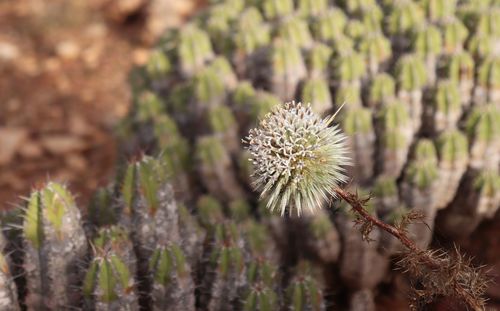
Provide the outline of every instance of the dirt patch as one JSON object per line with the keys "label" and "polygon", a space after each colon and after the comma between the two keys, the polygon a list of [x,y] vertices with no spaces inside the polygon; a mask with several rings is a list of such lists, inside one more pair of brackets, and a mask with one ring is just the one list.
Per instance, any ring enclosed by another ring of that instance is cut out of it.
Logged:
{"label": "dirt patch", "polygon": [[[196,8],[195,1],[177,0],[160,1],[142,0],[77,0],[73,1],[57,0],[50,1],[28,0],[24,1],[5,1],[0,3],[0,146],[0,200],[2,209],[20,203],[19,196],[27,196],[31,187],[50,179],[68,183],[72,191],[78,194],[82,205],[96,187],[107,184],[113,173],[116,149],[113,130],[117,123],[127,112],[130,96],[127,80],[129,69],[147,60],[148,49],[159,33],[158,27],[176,26]],[[168,13],[160,24],[153,22],[150,6],[155,2],[163,2]]]}

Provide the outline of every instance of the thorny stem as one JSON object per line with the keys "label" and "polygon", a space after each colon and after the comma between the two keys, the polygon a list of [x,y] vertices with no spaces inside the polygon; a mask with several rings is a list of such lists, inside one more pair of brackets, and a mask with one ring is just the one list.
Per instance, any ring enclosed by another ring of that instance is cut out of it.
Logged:
{"label": "thorny stem", "polygon": [[[398,239],[408,250],[414,254],[418,255],[419,261],[430,269],[435,270],[439,269],[441,265],[440,261],[433,257],[432,257],[430,253],[423,250],[416,245],[407,235],[405,231],[383,222],[370,214],[363,207],[367,200],[360,200],[357,194],[352,193],[337,187],[334,190],[337,195],[349,204],[356,213],[366,221],[379,228],[387,232]],[[476,298],[459,284],[450,284],[459,297],[461,297],[467,305],[476,311],[485,310],[481,303],[478,303]]]}

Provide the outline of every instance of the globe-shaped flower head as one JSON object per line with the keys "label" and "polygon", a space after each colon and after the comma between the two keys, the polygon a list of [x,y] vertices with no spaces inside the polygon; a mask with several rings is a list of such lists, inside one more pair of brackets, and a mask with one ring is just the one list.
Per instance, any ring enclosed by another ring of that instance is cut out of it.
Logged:
{"label": "globe-shaped flower head", "polygon": [[303,208],[312,212],[323,205],[327,199],[335,195],[334,188],[346,180],[344,166],[351,163],[347,153],[346,137],[337,126],[330,126],[334,116],[322,120],[318,115],[313,113],[309,105],[304,105],[300,103],[291,102],[277,108],[266,116],[260,123],[259,127],[251,130],[247,138],[248,148],[252,162],[254,166],[253,181],[255,189],[261,193],[261,199],[267,200],[267,206],[271,211],[278,209],[283,216],[287,210],[290,215],[295,211],[300,216]]}

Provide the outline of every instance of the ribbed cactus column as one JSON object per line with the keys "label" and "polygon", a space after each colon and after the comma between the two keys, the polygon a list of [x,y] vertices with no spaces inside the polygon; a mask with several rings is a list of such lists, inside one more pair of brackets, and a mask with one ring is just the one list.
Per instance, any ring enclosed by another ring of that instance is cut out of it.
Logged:
{"label": "ribbed cactus column", "polygon": [[209,256],[208,268],[208,272],[205,276],[204,284],[210,292],[210,297],[209,301],[206,305],[208,310],[212,311],[221,310],[233,310],[234,306],[238,303],[237,299],[240,292],[247,282],[246,268],[245,263],[245,257],[241,244],[239,234],[234,224],[224,224],[216,225],[214,233],[214,244],[211,252]]}
{"label": "ribbed cactus column", "polygon": [[321,78],[319,79],[324,79],[328,77],[328,67],[330,59],[332,55],[333,51],[330,47],[324,44],[320,43],[315,43],[309,50],[306,55],[306,64],[308,71],[309,77],[312,79]]}
{"label": "ribbed cactus column", "polygon": [[288,15],[293,12],[294,8],[293,0],[263,0],[260,4],[261,8],[268,19],[276,19],[280,17]]}
{"label": "ribbed cactus column", "polygon": [[373,203],[376,210],[378,216],[383,218],[388,215],[400,205],[398,193],[398,189],[396,181],[396,178],[382,175],[376,179],[372,188],[373,196]]}
{"label": "ribbed cactus column", "polygon": [[346,86],[351,86],[360,89],[361,87],[361,79],[365,74],[365,63],[362,55],[353,51],[349,51],[344,54],[339,56],[333,59],[333,76],[337,85],[341,87]]}
{"label": "ribbed cactus column", "polygon": [[468,36],[468,31],[461,21],[455,17],[452,17],[444,22],[444,25],[442,26],[443,42],[444,47],[443,52],[444,54],[449,55],[462,51],[464,43]]}
{"label": "ribbed cactus column", "polygon": [[[21,310],[20,307],[17,296],[17,290],[16,286],[14,282],[14,277],[11,272],[10,269],[9,259],[7,255],[4,251],[3,244],[0,251],[0,309],[7,311],[17,311]],[[4,239],[3,234],[1,239]]]}
{"label": "ribbed cactus column", "polygon": [[326,306],[323,294],[323,285],[314,274],[311,263],[306,261],[301,261],[295,269],[295,273],[285,291],[285,309],[295,311],[304,310],[315,310],[322,311],[326,310]]}
{"label": "ribbed cactus column", "polygon": [[430,22],[436,23],[440,23],[454,16],[456,5],[457,0],[423,0],[422,3],[423,8],[427,17]]}
{"label": "ribbed cactus column", "polygon": [[274,265],[264,260],[264,261],[257,260],[250,263],[248,270],[248,285],[244,291],[244,298],[241,304],[242,309],[246,311],[273,310],[279,310],[281,303],[281,295],[279,295],[279,289],[277,285],[279,282],[279,273]]}
{"label": "ribbed cactus column", "polygon": [[124,178],[122,188],[122,195],[124,207],[124,217],[129,219],[123,219],[126,225],[129,223],[132,225],[134,239],[140,242],[142,248],[151,250],[158,242],[179,241],[177,208],[173,195],[173,191],[171,187],[167,185],[167,176],[163,174],[162,167],[162,162],[150,157],[144,157],[144,158],[128,165]]}
{"label": "ribbed cactus column", "polygon": [[303,58],[300,51],[299,47],[283,39],[279,39],[274,41],[270,48],[268,61],[271,72],[265,74],[264,78],[268,80],[271,92],[283,100],[290,100],[294,99],[299,82],[306,77],[307,72]]}
{"label": "ribbed cactus column", "polygon": [[420,223],[414,223],[409,225],[408,230],[411,234],[414,241],[422,247],[426,247],[432,238],[432,229],[434,226],[434,219],[436,214],[435,201],[437,195],[436,190],[437,183],[439,182],[437,153],[434,145],[431,140],[421,139],[417,142],[414,154],[405,171],[403,183],[401,187],[402,201],[414,211],[420,213],[423,217],[424,224]]}
{"label": "ribbed cactus column", "polygon": [[376,306],[374,298],[374,294],[372,290],[366,289],[362,290],[360,290],[351,295],[349,305],[349,311],[374,311],[376,310]]}
{"label": "ribbed cactus column", "polygon": [[377,135],[379,138],[379,144],[377,154],[377,163],[378,167],[377,171],[381,174],[393,177],[398,177],[402,170],[407,158],[409,147],[411,143],[413,135],[413,131],[409,114],[407,108],[404,104],[397,100],[394,100],[381,109],[377,123]]}
{"label": "ribbed cactus column", "polygon": [[462,50],[462,52],[454,54],[447,58],[445,67],[446,73],[446,77],[458,84],[460,95],[461,103],[464,108],[470,107],[472,94],[472,90],[474,85],[474,61],[468,52]]}
{"label": "ribbed cactus column", "polygon": [[444,208],[450,203],[456,193],[460,180],[465,172],[468,164],[468,141],[464,134],[457,130],[451,130],[440,135],[437,141],[437,146],[439,157],[439,180],[434,190],[436,194],[435,206],[439,209]]}
{"label": "ribbed cactus column", "polygon": [[458,238],[467,236],[476,229],[482,219],[495,217],[494,216],[500,205],[500,176],[498,171],[484,170],[480,171],[469,171],[461,184],[457,195],[450,205],[438,219],[438,224],[443,233],[451,237]]}
{"label": "ribbed cactus column", "polygon": [[257,64],[258,56],[258,52],[261,47],[268,45],[271,39],[270,28],[268,24],[264,23],[263,18],[259,10],[254,7],[249,7],[243,11],[236,22],[236,32],[233,36],[233,40],[234,49],[232,57],[235,65],[235,70],[240,76],[255,77],[258,72],[257,68],[252,68]]}
{"label": "ribbed cactus column", "polygon": [[327,80],[321,79],[309,79],[305,81],[302,90],[302,102],[306,103],[310,103],[313,111],[321,115],[325,115],[332,110],[333,104]]}
{"label": "ribbed cactus column", "polygon": [[406,54],[399,59],[396,65],[396,70],[398,90],[397,96],[408,106],[411,124],[414,132],[418,132],[421,124],[423,108],[422,99],[423,96],[422,89],[427,82],[427,75],[424,63],[420,55],[416,54]]}
{"label": "ribbed cactus column", "polygon": [[308,16],[317,16],[323,14],[328,7],[328,0],[299,0],[297,4],[297,10],[301,15]]}
{"label": "ribbed cactus column", "polygon": [[387,7],[389,14],[385,17],[386,30],[391,39],[393,48],[396,53],[400,53],[406,49],[410,44],[411,35],[413,30],[418,28],[418,25],[421,25],[424,19],[424,14],[420,6],[419,6],[413,1],[404,0],[402,1],[392,1]]}
{"label": "ribbed cactus column", "polygon": [[[172,188],[167,183],[168,176],[163,170],[161,160],[145,157],[140,161],[130,164],[126,171],[122,189],[122,194],[125,206],[125,213],[123,223],[131,227],[131,235],[139,262],[137,266],[141,285],[152,291],[148,301],[155,310],[163,310],[167,304],[182,303],[183,309],[188,310],[194,310],[194,287],[190,272],[190,267],[184,259],[184,249],[189,249],[193,246],[189,241],[197,238],[193,232],[182,232],[187,234],[181,237],[179,226],[186,223],[180,223],[180,219]],[[167,271],[162,270],[168,267]]]}
{"label": "ribbed cactus column", "polygon": [[313,34],[316,39],[324,43],[331,43],[335,39],[343,35],[343,31],[347,21],[347,18],[344,12],[337,8],[330,8],[324,12],[313,21],[312,26]]}
{"label": "ribbed cactus column", "polygon": [[228,152],[218,137],[214,136],[205,136],[199,138],[196,144],[195,156],[197,160],[198,166],[202,181],[205,187],[207,187],[212,194],[216,195],[219,200],[226,201],[233,200],[244,196],[244,193],[237,181],[234,169]]}
{"label": "ribbed cactus column", "polygon": [[455,129],[458,121],[462,114],[462,109],[460,99],[460,95],[458,87],[454,81],[440,80],[434,93],[432,103],[426,106],[426,111],[425,115],[426,119],[424,123],[435,133],[440,133],[447,130]]}
{"label": "ribbed cactus column", "polygon": [[158,311],[167,310],[195,310],[195,286],[191,274],[191,270],[183,251],[177,244],[173,243],[169,246],[165,247],[160,246],[154,249],[153,253],[149,261],[149,266],[153,277],[151,293],[152,303],[152,310]]}
{"label": "ribbed cactus column", "polygon": [[313,42],[313,40],[307,24],[304,19],[296,16],[288,16],[281,21],[279,25],[277,30],[278,36],[289,42],[289,44],[305,49],[310,48]]}
{"label": "ribbed cactus column", "polygon": [[438,28],[434,26],[430,25],[424,27],[416,32],[413,41],[412,47],[414,51],[422,56],[424,60],[427,76],[427,85],[434,85],[436,78],[437,61],[442,49],[442,43],[441,34]]}
{"label": "ribbed cactus column", "polygon": [[360,40],[358,44],[358,48],[363,55],[366,61],[370,77],[374,76],[380,71],[388,67],[386,63],[391,59],[392,53],[390,42],[383,34],[379,33],[373,33],[367,32],[367,34],[363,35]]}
{"label": "ribbed cactus column", "polygon": [[109,311],[117,311],[121,310],[130,311],[139,311],[139,306],[137,284],[134,278],[136,271],[136,259],[133,250],[132,244],[128,238],[128,234],[123,228],[114,226],[106,229],[102,229],[98,236],[94,241],[93,246],[93,256],[84,279],[82,290],[84,297],[84,310]]}
{"label": "ribbed cactus column", "polygon": [[483,61],[478,69],[477,74],[477,81],[476,85],[474,89],[474,96],[473,100],[475,105],[482,105],[488,102],[490,102],[500,107],[500,56],[490,56]]}
{"label": "ribbed cactus column", "polygon": [[238,127],[234,116],[230,109],[226,106],[220,105],[215,107],[209,111],[207,116],[210,130],[214,135],[220,139],[222,143],[227,149],[231,154],[236,155],[240,152],[240,139],[238,133]]}
{"label": "ribbed cactus column", "polygon": [[494,170],[498,168],[500,164],[500,108],[492,104],[488,104],[483,106],[477,107],[471,113],[467,121],[466,127],[470,140],[470,160],[469,164],[472,169],[480,169],[484,168]]}
{"label": "ribbed cactus column", "polygon": [[348,136],[348,143],[350,147],[351,155],[354,162],[353,166],[348,169],[352,171],[350,175],[358,183],[362,185],[368,183],[373,176],[374,169],[375,145],[375,132],[372,123],[372,118],[370,109],[366,108],[348,108],[344,115],[342,122],[342,127],[344,131]]}
{"label": "ribbed cactus column", "polygon": [[322,210],[321,210],[313,215],[307,216],[307,220],[305,220],[306,228],[300,228],[305,229],[306,234],[305,238],[306,248],[305,253],[311,253],[314,258],[318,258],[322,263],[334,263],[338,261],[341,249],[341,243],[339,234],[335,226],[330,219],[328,213]]}
{"label": "ribbed cactus column", "polygon": [[192,114],[199,115],[216,106],[225,101],[227,95],[224,82],[219,74],[211,67],[205,67],[195,73],[192,82],[192,89],[194,101]]}
{"label": "ribbed cactus column", "polygon": [[[344,206],[345,210],[341,213],[337,214],[335,218],[335,223],[340,235],[342,243],[342,249],[339,263],[340,267],[340,277],[347,287],[353,292],[363,289],[373,289],[382,279],[389,265],[389,260],[377,252],[377,247],[380,237],[380,231],[375,228],[365,238],[371,239],[371,243],[367,243],[359,232],[359,230],[354,222],[357,217]],[[375,214],[374,206],[370,204],[367,208],[371,214]]]}
{"label": "ribbed cactus column", "polygon": [[179,64],[179,69],[184,77],[192,77],[194,73],[203,67],[205,63],[214,57],[212,46],[210,39],[205,32],[194,25],[186,25],[179,34],[175,47],[177,47],[176,51]]}
{"label": "ribbed cactus column", "polygon": [[28,310],[43,310],[62,309],[74,307],[78,307],[81,302],[81,298],[78,289],[82,273],[80,266],[87,249],[87,243],[82,225],[81,216],[73,198],[64,185],[50,182],[40,190],[35,190],[30,197],[24,218],[23,229],[25,241],[25,258],[24,267],[26,272],[27,292],[26,303]]}
{"label": "ribbed cactus column", "polygon": [[395,93],[396,87],[394,79],[389,74],[385,73],[379,73],[372,78],[368,91],[367,100],[366,102],[369,107],[377,111],[390,102],[395,99]]}

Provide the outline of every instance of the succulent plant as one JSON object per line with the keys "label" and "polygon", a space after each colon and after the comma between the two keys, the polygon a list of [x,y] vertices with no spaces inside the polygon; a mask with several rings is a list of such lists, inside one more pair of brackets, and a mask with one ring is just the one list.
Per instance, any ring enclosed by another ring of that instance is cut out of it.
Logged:
{"label": "succulent plant", "polygon": [[102,230],[94,241],[93,246],[94,252],[92,261],[90,263],[82,285],[82,292],[84,296],[84,309],[93,310],[139,310],[139,298],[137,284],[135,280],[135,267],[136,259],[133,250],[132,244],[128,238],[126,230],[120,227],[111,227]]}
{"label": "succulent plant", "polygon": [[423,223],[415,223],[409,225],[408,230],[419,245],[423,246],[427,246],[432,237],[432,232],[428,229],[433,227],[433,221],[436,215],[435,200],[435,192],[436,184],[439,180],[438,162],[436,149],[432,141],[426,139],[422,139],[417,142],[412,160],[411,159],[405,171],[401,197],[405,205],[412,208],[413,211],[420,213],[423,217]]}
{"label": "succulent plant", "polygon": [[[381,282],[392,282],[391,257],[399,256],[403,245],[391,235],[376,229],[365,237],[375,240],[367,244],[353,222],[356,218],[332,199],[333,188],[348,180],[351,186],[373,194],[368,213],[396,226],[412,212],[421,212],[425,224],[413,223],[406,229],[420,246],[428,246],[434,226],[447,235],[458,238],[473,231],[485,219],[492,217],[499,207],[499,121],[498,1],[408,0],[393,1],[321,0],[213,0],[206,9],[180,28],[168,30],[152,51],[149,62],[132,72],[132,105],[129,116],[120,124],[120,158],[136,159],[120,165],[115,182],[98,191],[82,217],[66,187],[52,182],[33,191],[25,208],[17,212],[25,217],[2,222],[8,246],[0,250],[0,308],[39,310],[74,308],[87,310],[231,310],[322,310],[338,304],[351,310],[373,310]],[[266,190],[264,197],[286,217],[273,214],[259,199],[254,187]],[[349,157],[355,165],[342,172]],[[333,289],[347,295],[342,298],[328,292]],[[248,132],[261,122],[261,129]],[[291,217],[301,211],[301,220]],[[336,112],[335,118],[321,118]],[[282,103],[298,99],[300,103]]]}
{"label": "succulent plant", "polygon": [[25,243],[25,258],[24,265],[26,272],[27,291],[26,304],[29,310],[46,310],[56,308],[64,308],[77,305],[81,299],[81,294],[78,289],[82,271],[80,267],[87,250],[87,243],[82,225],[80,212],[70,192],[61,184],[50,182],[44,187],[33,192],[30,196],[24,217],[23,232]]}

